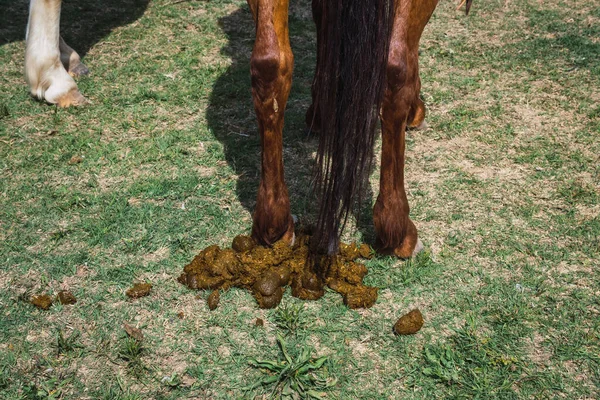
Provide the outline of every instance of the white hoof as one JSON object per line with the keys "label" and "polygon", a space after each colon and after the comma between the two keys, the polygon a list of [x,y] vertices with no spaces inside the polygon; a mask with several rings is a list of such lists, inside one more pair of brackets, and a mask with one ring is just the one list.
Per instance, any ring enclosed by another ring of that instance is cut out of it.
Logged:
{"label": "white hoof", "polygon": [[414,257],[416,256],[424,250],[424,246],[421,240],[419,239],[418,239],[415,247],[412,253],[412,257]]}
{"label": "white hoof", "polygon": [[420,131],[426,130],[429,126],[427,122],[424,119],[422,123],[415,127],[412,127],[410,128],[411,130]]}
{"label": "white hoof", "polygon": [[[37,98],[62,107],[85,104],[86,100],[79,92],[76,84],[61,62],[59,26],[61,1],[31,0],[26,39],[25,66],[25,77],[32,95]],[[69,63],[79,60],[79,56],[63,42],[62,46]]]}

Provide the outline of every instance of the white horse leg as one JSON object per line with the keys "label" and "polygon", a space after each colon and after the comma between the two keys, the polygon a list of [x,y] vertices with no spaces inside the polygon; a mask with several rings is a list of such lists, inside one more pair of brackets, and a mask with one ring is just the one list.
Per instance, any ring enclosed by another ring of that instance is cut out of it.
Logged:
{"label": "white horse leg", "polygon": [[75,82],[61,63],[59,44],[60,40],[59,29],[60,20],[61,0],[31,0],[26,40],[27,41],[25,59],[25,76],[33,96],[41,100],[64,107],[72,105],[80,105],[86,103],[86,99],[80,93]]}
{"label": "white horse leg", "polygon": [[66,44],[61,35],[59,38],[59,44],[60,58],[63,65],[70,75],[75,77],[83,75],[87,75],[89,72],[88,68],[82,63],[79,55],[76,51]]}

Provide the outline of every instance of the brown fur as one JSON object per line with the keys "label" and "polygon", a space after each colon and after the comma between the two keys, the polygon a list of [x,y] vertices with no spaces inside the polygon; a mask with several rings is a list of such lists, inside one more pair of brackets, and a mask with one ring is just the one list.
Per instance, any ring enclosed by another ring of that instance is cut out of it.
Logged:
{"label": "brown fur", "polygon": [[382,133],[382,148],[380,182],[380,192],[374,207],[374,223],[377,236],[377,247],[381,252],[394,254],[402,258],[410,257],[417,243],[417,230],[409,216],[409,206],[405,190],[404,175],[405,153],[405,133],[407,124],[421,125],[424,118],[424,105],[419,98],[420,84],[418,65],[418,46],[422,32],[437,4],[437,0],[423,0],[401,1],[397,0],[396,5],[396,12],[388,59],[386,87],[381,111]]}
{"label": "brown fur", "polygon": [[[405,133],[407,126],[413,127],[422,126],[425,116],[425,105],[419,97],[420,83],[418,64],[418,47],[421,34],[437,4],[438,0],[395,0],[395,13],[386,69],[384,93],[381,106],[381,117],[383,144],[381,161],[380,192],[374,208],[374,220],[378,250],[404,258],[411,257],[418,240],[416,227],[409,217],[409,210],[404,181],[405,145]],[[291,240],[293,232],[293,224],[290,213],[289,198],[283,175],[282,142],[283,114],[290,88],[293,59],[288,38],[287,15],[288,0],[248,0],[256,25],[256,40],[251,59],[252,91],[262,144],[262,169],[252,234],[258,242],[268,245],[281,238]],[[323,0],[313,0],[313,13],[317,28],[317,42],[319,49],[317,60],[317,73],[325,56],[322,47],[328,45],[323,28]],[[321,130],[320,110],[317,84],[320,82],[315,78],[312,88],[313,102],[306,115],[306,121],[312,131]]]}
{"label": "brown fur", "polygon": [[411,108],[411,112],[409,118],[409,128],[418,128],[422,126],[424,122],[426,114],[426,108],[424,102],[420,99],[418,99],[416,104]]}
{"label": "brown fur", "polygon": [[256,25],[256,38],[251,60],[252,94],[260,132],[262,149],[261,178],[253,220],[252,236],[261,244],[270,245],[281,239],[289,241],[293,240],[294,226],[290,211],[289,195],[284,179],[282,134],[285,108],[291,85],[293,65],[293,56],[289,42],[288,21],[288,0],[248,0]]}

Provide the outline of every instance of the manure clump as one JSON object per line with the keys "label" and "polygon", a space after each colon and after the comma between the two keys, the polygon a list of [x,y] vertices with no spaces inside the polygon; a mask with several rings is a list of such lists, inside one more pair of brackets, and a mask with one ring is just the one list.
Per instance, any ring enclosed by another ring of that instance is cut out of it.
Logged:
{"label": "manure clump", "polygon": [[30,299],[31,304],[32,304],[36,307],[43,310],[48,310],[51,306],[53,302],[52,298],[49,295],[45,294],[39,294],[37,295],[33,295]]}
{"label": "manure clump", "polygon": [[76,303],[77,301],[76,297],[69,291],[63,290],[58,292],[57,296],[57,300],[63,305],[71,305]]}
{"label": "manure clump", "polygon": [[148,283],[135,283],[133,287],[129,288],[126,292],[126,295],[130,298],[138,298],[143,297],[149,295],[150,292],[152,287],[152,284]]}
{"label": "manure clump", "polygon": [[286,287],[291,286],[293,296],[307,300],[315,300],[323,296],[325,285],[341,294],[344,302],[350,308],[367,308],[372,306],[377,298],[377,288],[364,285],[362,280],[367,273],[367,268],[354,260],[361,258],[371,258],[371,248],[365,244],[360,245],[340,243],[340,254],[333,256],[318,256],[319,275],[310,266],[315,264],[308,262],[310,236],[305,234],[297,234],[295,245],[291,247],[285,241],[279,241],[269,248],[257,245],[250,236],[238,235],[233,241],[231,249],[222,249],[216,245],[209,246],[199,253],[185,268],[178,281],[192,289],[213,291],[207,300],[210,310],[217,308],[220,290],[224,291],[232,287],[240,287],[251,291],[260,308],[274,308],[280,303]]}
{"label": "manure clump", "polygon": [[419,309],[413,309],[413,310],[399,318],[399,319],[395,324],[393,329],[395,334],[400,335],[411,335],[417,333],[423,326],[424,322],[422,314]]}

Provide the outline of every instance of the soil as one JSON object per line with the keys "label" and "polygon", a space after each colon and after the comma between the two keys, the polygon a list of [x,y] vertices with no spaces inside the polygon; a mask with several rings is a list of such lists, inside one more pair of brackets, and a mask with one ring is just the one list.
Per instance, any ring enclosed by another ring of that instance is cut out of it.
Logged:
{"label": "soil", "polygon": [[143,297],[149,295],[150,291],[152,287],[152,284],[146,283],[136,283],[133,287],[129,288],[126,292],[126,295],[131,298],[138,298]]}
{"label": "soil", "polygon": [[394,328],[394,332],[398,335],[409,335],[417,333],[422,327],[424,322],[423,317],[419,309],[415,309],[404,315],[395,323]]}
{"label": "soil", "polygon": [[215,245],[209,246],[202,251],[186,266],[178,281],[192,289],[214,290],[207,300],[211,310],[217,307],[219,290],[226,290],[233,286],[250,290],[261,308],[275,308],[280,302],[286,287],[291,286],[293,296],[307,300],[315,300],[323,296],[325,285],[341,294],[344,302],[350,308],[367,308],[372,306],[377,298],[377,288],[363,285],[363,279],[367,272],[367,268],[354,260],[361,258],[371,258],[372,250],[368,245],[340,244],[340,253],[335,256],[319,256],[316,262],[308,263],[310,235],[301,233],[297,234],[295,246],[291,247],[284,241],[277,242],[270,248],[257,245],[251,237],[242,235],[236,237],[233,241],[231,249],[223,249]]}
{"label": "soil", "polygon": [[52,299],[49,295],[45,294],[41,294],[37,295],[33,295],[30,300],[31,303],[38,308],[43,310],[47,310],[51,307],[52,303]]}
{"label": "soil", "polygon": [[69,291],[63,290],[64,291],[60,291],[57,295],[57,300],[63,305],[70,305],[74,304],[78,301],[77,300],[73,294]]}

